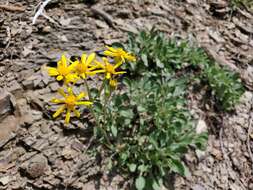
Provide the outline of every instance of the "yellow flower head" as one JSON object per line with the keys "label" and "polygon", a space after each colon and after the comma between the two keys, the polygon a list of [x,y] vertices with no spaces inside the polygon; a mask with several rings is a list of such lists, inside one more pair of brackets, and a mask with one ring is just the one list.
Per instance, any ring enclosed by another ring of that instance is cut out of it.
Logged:
{"label": "yellow flower head", "polygon": [[68,61],[65,55],[62,55],[60,60],[57,63],[57,68],[52,67],[48,67],[48,72],[50,76],[55,76],[58,81],[64,80],[64,83],[67,84],[71,82],[75,82],[80,78],[75,74],[73,73],[74,69],[74,64],[68,65]]}
{"label": "yellow flower head", "polygon": [[135,62],[136,60],[135,56],[134,56],[129,53],[125,51],[121,48],[115,48],[107,46],[106,45],[107,50],[104,51],[104,55],[114,58],[114,59],[116,63],[121,62],[126,62],[126,60],[128,61]]}
{"label": "yellow flower head", "polygon": [[117,86],[117,80],[115,79],[111,79],[109,82],[109,83],[112,88],[116,88]]}
{"label": "yellow flower head", "polygon": [[66,112],[65,123],[69,123],[71,114],[71,111],[73,111],[76,117],[80,117],[80,112],[76,110],[76,106],[83,105],[89,106],[93,104],[92,102],[88,101],[79,101],[82,99],[87,95],[83,92],[76,96],[70,87],[68,87],[67,92],[68,90],[68,94],[65,93],[63,89],[58,89],[58,93],[64,97],[64,99],[57,99],[55,98],[51,100],[52,103],[61,104],[63,105],[53,114],[53,118],[54,118],[58,117],[61,113],[65,111],[65,109],[67,110]]}
{"label": "yellow flower head", "polygon": [[97,61],[95,62],[97,65],[97,67],[103,69],[98,71],[103,72],[105,73],[105,77],[106,79],[110,79],[113,77],[111,76],[127,73],[124,71],[119,71],[119,72],[115,70],[123,63],[121,62],[116,63],[118,64],[112,65],[107,58],[103,57],[103,59],[102,57],[103,63],[101,63]]}
{"label": "yellow flower head", "polygon": [[94,61],[96,55],[97,54],[93,53],[91,54],[87,57],[86,53],[85,55],[84,53],[81,57],[81,61],[76,61],[73,63],[75,67],[76,73],[84,79],[88,76],[90,75],[90,76],[100,72],[102,71],[97,70],[93,70],[97,68],[96,67],[95,65],[92,65],[93,60]]}

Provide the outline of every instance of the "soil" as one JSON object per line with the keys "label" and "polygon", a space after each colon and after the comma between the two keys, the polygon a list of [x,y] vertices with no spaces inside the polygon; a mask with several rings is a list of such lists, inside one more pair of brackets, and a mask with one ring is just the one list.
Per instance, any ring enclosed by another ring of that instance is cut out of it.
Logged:
{"label": "soil", "polygon": [[102,189],[130,189],[128,180],[118,174],[110,176],[106,168],[98,158],[90,156],[87,152],[91,131],[87,122],[73,121],[70,126],[65,127],[62,120],[51,120],[52,113],[47,103],[55,94],[59,84],[47,76],[44,66],[49,64],[53,65],[64,51],[70,55],[80,56],[82,52],[86,52],[98,50],[106,44],[110,44],[114,42],[124,42],[127,38],[127,33],[155,27],[163,32],[169,37],[187,38],[205,49],[209,56],[220,64],[239,73],[247,90],[232,113],[216,113],[207,108],[203,109],[196,97],[190,105],[199,122],[197,127],[207,129],[209,133],[208,147],[205,152],[191,151],[185,156],[185,160],[190,169],[191,175],[186,177],[175,175],[173,179],[168,180],[170,186],[163,189],[188,190],[253,190],[253,108],[253,13],[245,7],[233,11],[228,5],[228,1],[185,0],[181,1],[153,0],[67,0],[53,0],[46,6],[45,11],[46,16],[39,16],[36,23],[32,26],[32,20],[39,5],[40,0],[0,0],[0,7],[0,174],[0,189],[81,189],[85,190]]}

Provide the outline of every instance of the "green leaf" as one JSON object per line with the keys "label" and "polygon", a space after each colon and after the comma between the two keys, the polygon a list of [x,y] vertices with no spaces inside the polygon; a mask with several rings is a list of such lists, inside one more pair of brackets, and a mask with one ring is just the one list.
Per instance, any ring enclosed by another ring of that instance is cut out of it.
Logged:
{"label": "green leaf", "polygon": [[143,190],[145,187],[145,182],[146,184],[145,179],[143,176],[139,176],[135,181],[135,186],[137,190]]}
{"label": "green leaf", "polygon": [[116,126],[114,125],[111,126],[111,131],[114,137],[117,137],[117,133],[118,131]]}
{"label": "green leaf", "polygon": [[159,58],[156,58],[156,63],[157,67],[162,68],[164,68],[164,65]]}
{"label": "green leaf", "polygon": [[133,111],[131,109],[127,109],[125,110],[120,110],[119,114],[124,117],[128,118],[132,118],[133,116]]}
{"label": "green leaf", "polygon": [[145,66],[148,67],[148,59],[146,54],[141,54],[141,58]]}
{"label": "green leaf", "polygon": [[152,188],[155,190],[160,190],[161,188],[160,184],[156,181],[158,180],[153,179],[152,182]]}
{"label": "green leaf", "polygon": [[180,174],[184,176],[185,172],[185,169],[183,164],[178,160],[174,159],[170,159],[168,162],[169,166],[172,171]]}
{"label": "green leaf", "polygon": [[133,164],[129,164],[129,169],[131,172],[135,172],[137,167],[137,165],[132,163]]}

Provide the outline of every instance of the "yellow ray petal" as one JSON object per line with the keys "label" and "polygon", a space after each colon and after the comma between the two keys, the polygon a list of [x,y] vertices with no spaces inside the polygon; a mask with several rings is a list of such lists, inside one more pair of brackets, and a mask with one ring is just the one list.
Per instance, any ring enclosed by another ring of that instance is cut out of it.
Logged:
{"label": "yellow ray petal", "polygon": [[60,103],[64,103],[65,101],[60,99],[54,98],[50,101],[53,103],[57,103],[56,104]]}
{"label": "yellow ray petal", "polygon": [[87,56],[84,52],[84,54],[82,54],[81,59],[81,63],[84,64],[86,63]]}
{"label": "yellow ray petal", "polygon": [[93,53],[89,55],[86,62],[86,65],[90,65],[94,60],[96,55],[97,54]]}
{"label": "yellow ray petal", "polygon": [[65,55],[63,54],[61,57],[61,64],[63,67],[67,67],[67,59]]}
{"label": "yellow ray petal", "polygon": [[57,78],[57,81],[59,81],[63,79],[63,77],[64,76],[61,75],[57,76],[56,80]]}
{"label": "yellow ray petal", "polygon": [[70,114],[71,116],[70,109],[67,109],[65,120],[65,123],[68,124],[70,120]]}
{"label": "yellow ray petal", "polygon": [[122,59],[121,61],[117,62],[117,64],[115,64],[113,68],[115,69],[122,65],[123,63]]}
{"label": "yellow ray petal", "polygon": [[58,91],[58,93],[64,97],[66,97],[67,96],[63,89],[61,88],[59,88]]}
{"label": "yellow ray petal", "polygon": [[112,57],[116,56],[114,55],[116,54],[110,51],[107,50],[103,52],[104,54],[104,55]]}
{"label": "yellow ray petal", "polygon": [[105,67],[105,65],[97,61],[95,61],[96,66],[97,64],[96,68],[100,68],[104,69]]}
{"label": "yellow ray petal", "polygon": [[105,78],[108,79],[112,78],[111,77],[111,73],[106,73],[106,74]]}
{"label": "yellow ray petal", "polygon": [[85,97],[86,95],[86,93],[82,92],[76,97],[76,100],[79,100]]}
{"label": "yellow ray petal", "polygon": [[117,52],[117,49],[112,47],[106,46],[106,48],[112,52]]}
{"label": "yellow ray petal", "polygon": [[79,118],[80,116],[80,112],[78,110],[74,109],[74,111],[73,109],[74,113],[76,116],[77,117]]}
{"label": "yellow ray petal", "polygon": [[128,72],[122,71],[119,72],[115,72],[115,74],[119,75],[120,74],[124,74]]}
{"label": "yellow ray petal", "polygon": [[76,67],[79,63],[79,61],[77,60],[73,62],[72,63],[68,68],[70,71],[74,71],[76,68]]}
{"label": "yellow ray petal", "polygon": [[88,106],[94,104],[92,102],[88,101],[80,101],[75,103],[77,104],[75,105],[87,105]]}
{"label": "yellow ray petal", "polygon": [[61,106],[53,115],[53,118],[55,118],[59,116],[64,110],[65,109],[65,105]]}
{"label": "yellow ray petal", "polygon": [[67,90],[69,95],[73,95],[73,89],[70,87],[68,87]]}
{"label": "yellow ray petal", "polygon": [[48,72],[50,76],[57,76],[59,73],[57,69],[52,67],[48,67],[47,70],[48,68]]}
{"label": "yellow ray petal", "polygon": [[86,76],[83,72],[80,76],[84,79],[86,78]]}
{"label": "yellow ray petal", "polygon": [[127,60],[135,62],[136,61],[136,57],[132,55],[128,54],[125,56]]}

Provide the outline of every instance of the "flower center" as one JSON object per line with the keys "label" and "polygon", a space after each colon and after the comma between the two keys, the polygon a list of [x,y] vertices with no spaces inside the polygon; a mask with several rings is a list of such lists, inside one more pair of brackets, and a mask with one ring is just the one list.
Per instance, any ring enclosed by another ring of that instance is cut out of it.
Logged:
{"label": "flower center", "polygon": [[69,69],[65,67],[61,66],[58,67],[58,71],[61,75],[65,76],[69,74]]}
{"label": "flower center", "polygon": [[107,72],[113,74],[115,71],[113,65],[109,64],[107,64],[106,68]]}
{"label": "flower center", "polygon": [[76,101],[76,97],[74,95],[70,95],[66,97],[65,103],[66,103],[68,107],[72,107],[75,106]]}
{"label": "flower center", "polygon": [[78,64],[76,68],[79,73],[85,73],[86,71],[86,66],[82,64]]}

